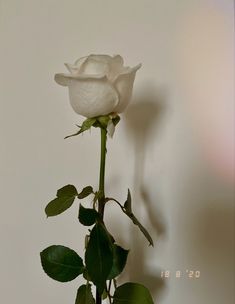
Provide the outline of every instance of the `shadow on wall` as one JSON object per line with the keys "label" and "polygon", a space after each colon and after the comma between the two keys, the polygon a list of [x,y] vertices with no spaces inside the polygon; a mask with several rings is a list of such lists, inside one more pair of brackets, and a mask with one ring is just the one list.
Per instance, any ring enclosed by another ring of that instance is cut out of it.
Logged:
{"label": "shadow on wall", "polygon": [[202,272],[202,277],[204,278],[205,282],[204,286],[208,285],[207,292],[205,290],[205,297],[211,298],[210,291],[211,287],[215,287],[214,296],[216,295],[217,303],[221,303],[225,298],[228,303],[234,303],[235,298],[234,289],[235,279],[234,272],[235,262],[234,258],[235,252],[235,235],[234,224],[235,220],[234,195],[231,197],[224,197],[223,199],[213,198],[208,201],[201,202],[205,207],[199,209],[195,212],[194,217],[191,222],[190,234],[184,238],[187,245],[188,253],[192,263],[200,265]]}
{"label": "shadow on wall", "polygon": [[[184,197],[180,199],[181,205],[175,215],[178,220],[176,228],[179,236],[179,245],[181,249],[179,259],[182,264],[186,261],[186,264],[195,270],[198,269],[201,273],[200,279],[193,282],[193,290],[192,287],[192,281],[187,281],[184,286],[188,299],[190,297],[197,301],[191,303],[212,303],[216,304],[223,303],[234,303],[235,298],[234,289],[235,279],[234,272],[235,262],[234,258],[235,254],[235,231],[234,226],[235,220],[234,189],[230,189],[219,181],[208,175],[200,167],[200,180],[195,179],[192,190],[189,185],[183,193]],[[193,182],[189,179],[188,184]],[[204,178],[202,177],[204,172]],[[182,209],[184,210],[182,215]]]}
{"label": "shadow on wall", "polygon": [[[150,224],[151,222],[152,229],[156,234],[152,236],[155,240],[157,234],[160,238],[165,236],[166,230],[157,201],[152,202],[148,193],[148,186],[146,186],[144,182],[145,158],[147,150],[151,149],[151,144],[153,140],[156,141],[160,124],[161,124],[164,116],[165,106],[165,98],[164,94],[159,94],[160,90],[153,85],[147,84],[142,90],[128,108],[125,115],[126,128],[128,136],[133,142],[131,143],[134,147],[134,175],[132,196],[134,201],[133,208],[136,211],[137,215],[141,213],[141,205],[145,211],[147,220]],[[131,281],[142,282],[150,289],[154,298],[156,298],[163,289],[165,284],[160,275],[148,270],[147,263],[147,253],[149,249],[147,244],[136,227],[134,226],[130,231],[132,252],[136,253],[132,256],[130,252],[130,259],[128,265],[129,278]],[[155,138],[152,138],[153,131]],[[148,226],[148,223],[142,223]]]}

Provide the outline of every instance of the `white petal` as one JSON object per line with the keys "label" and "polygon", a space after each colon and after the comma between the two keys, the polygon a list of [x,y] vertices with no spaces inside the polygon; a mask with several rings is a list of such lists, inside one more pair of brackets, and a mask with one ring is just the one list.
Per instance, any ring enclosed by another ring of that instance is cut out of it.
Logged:
{"label": "white petal", "polygon": [[91,79],[106,79],[106,75],[102,74],[96,75],[81,75],[73,74],[57,73],[59,74],[55,74],[55,81],[60,85],[64,86],[68,86],[69,80],[72,79],[78,79],[82,80]]}
{"label": "white petal", "polygon": [[120,113],[124,111],[128,104],[130,100],[132,95],[133,85],[135,78],[136,71],[141,67],[141,64],[140,64],[133,68],[127,68],[125,72],[124,72],[118,76],[114,83],[114,85],[117,90],[119,94],[119,102],[114,111]]}
{"label": "white petal", "polygon": [[123,58],[119,55],[115,55],[112,57],[108,55],[89,55],[87,58],[83,57],[83,61],[79,67],[79,72],[77,72],[81,75],[88,75],[105,74],[108,78],[109,80],[113,82],[117,77],[117,76],[123,72]]}
{"label": "white petal", "polygon": [[59,85],[66,86],[68,85],[68,81],[69,77],[68,79],[68,74],[58,73],[57,75],[56,73],[54,78],[55,80]]}
{"label": "white petal", "polygon": [[65,63],[65,65],[69,72],[74,75],[78,74],[79,70],[79,69],[76,65],[68,64],[70,63]]}
{"label": "white petal", "polygon": [[89,56],[84,56],[80,58],[75,61],[74,65],[77,66],[78,69],[80,69],[80,68],[84,62],[85,62],[88,57]]}
{"label": "white petal", "polygon": [[112,57],[112,61],[114,61],[119,65],[122,67],[124,63],[124,61],[121,55],[115,55]]}
{"label": "white petal", "polygon": [[82,57],[77,60],[76,60],[74,64],[65,63],[65,65],[68,70],[71,74],[75,74],[74,75],[79,73],[80,68],[84,62],[85,62],[88,57],[89,56],[85,56],[83,57]]}
{"label": "white petal", "polygon": [[80,78],[70,78],[68,84],[69,90],[70,102],[75,112],[89,118],[101,115],[106,115],[113,111],[113,110],[118,103],[119,97],[117,92],[110,82],[106,79],[108,78],[104,77],[99,79],[93,78],[88,78],[84,79]]}
{"label": "white petal", "polygon": [[94,60],[98,62],[106,63],[110,63],[110,61],[111,61],[113,57],[109,55],[101,54],[92,54],[88,56],[86,61],[88,62],[90,60]]}
{"label": "white petal", "polygon": [[109,68],[112,58],[111,56],[107,55],[92,55],[88,56],[81,66],[80,71],[81,74],[92,75],[99,74],[103,74],[108,75],[109,73]]}
{"label": "white petal", "polygon": [[111,63],[110,61],[109,74],[106,76],[110,79],[109,80],[113,82],[117,77],[117,76],[121,74],[123,70],[123,58],[119,55],[114,55],[112,58]]}

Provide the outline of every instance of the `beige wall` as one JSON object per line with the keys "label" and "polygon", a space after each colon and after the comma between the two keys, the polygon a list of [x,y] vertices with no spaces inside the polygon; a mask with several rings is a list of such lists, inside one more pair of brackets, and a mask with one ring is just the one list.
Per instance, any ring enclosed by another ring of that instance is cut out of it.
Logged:
{"label": "beige wall", "polygon": [[[39,259],[40,250],[52,243],[68,245],[83,254],[83,235],[85,231],[77,222],[77,205],[59,217],[46,220],[43,210],[46,204],[54,195],[58,188],[68,183],[74,183],[79,188],[88,184],[97,185],[99,139],[97,131],[66,141],[62,138],[75,130],[75,124],[82,121],[70,108],[66,90],[53,81],[53,73],[66,71],[62,62],[72,62],[79,57],[91,53],[122,54],[130,66],[142,62],[143,66],[137,75],[134,98],[113,139],[108,142],[107,192],[121,200],[125,199],[127,188],[132,188],[136,212],[150,230],[155,241],[155,248],[149,248],[143,238],[115,208],[107,210],[107,219],[114,234],[123,245],[131,249],[128,272],[122,278],[143,282],[151,288],[158,304],[234,303],[234,171],[233,141],[234,103],[234,21],[232,0],[93,0],[0,0],[0,98],[1,102],[0,121],[1,154],[0,167],[1,202],[0,225],[1,248],[0,253],[0,303],[73,303],[79,280],[66,284],[60,284],[47,278],[41,270]],[[185,278],[186,270],[200,270],[202,276],[198,279]],[[171,277],[162,280],[159,273],[163,270],[171,270]],[[182,270],[184,278],[175,278],[175,270]]]}

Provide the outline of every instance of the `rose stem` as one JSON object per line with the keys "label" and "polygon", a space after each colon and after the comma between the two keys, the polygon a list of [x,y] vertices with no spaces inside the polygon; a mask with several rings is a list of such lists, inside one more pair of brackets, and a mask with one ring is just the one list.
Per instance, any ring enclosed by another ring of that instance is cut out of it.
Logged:
{"label": "rose stem", "polygon": [[[101,127],[101,148],[100,167],[99,187],[98,212],[100,213],[102,220],[104,216],[105,198],[105,172],[106,152],[106,148],[107,134],[107,130]],[[99,294],[98,290],[96,290],[96,304],[101,304],[102,302],[102,295]]]}

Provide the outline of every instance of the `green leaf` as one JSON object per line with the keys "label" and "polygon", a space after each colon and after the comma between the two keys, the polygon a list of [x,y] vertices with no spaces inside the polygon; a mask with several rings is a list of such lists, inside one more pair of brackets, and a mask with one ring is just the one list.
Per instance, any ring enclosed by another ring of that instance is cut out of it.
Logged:
{"label": "green leaf", "polygon": [[131,204],[132,202],[130,190],[128,188],[128,194],[127,199],[124,205],[124,209],[126,210],[123,210],[126,215],[131,219],[134,224],[138,226],[141,231],[149,242],[149,245],[154,246],[154,244],[152,238],[149,233],[146,229],[139,221],[135,216],[132,211],[132,207]]}
{"label": "green leaf", "polygon": [[125,283],[116,289],[114,296],[113,304],[154,304],[153,300],[149,291],[147,288],[140,284],[134,283]]}
{"label": "green leaf", "polygon": [[113,263],[111,271],[108,277],[108,280],[111,280],[118,276],[123,270],[126,264],[127,258],[129,251],[124,249],[121,247],[117,245],[114,245],[113,250]]}
{"label": "green leaf", "polygon": [[84,268],[82,259],[80,257],[76,252],[69,248],[64,246],[58,245],[52,245],[44,250],[40,253],[42,266],[46,274],[53,279],[62,282],[67,282],[72,280],[82,273]]}
{"label": "green leaf", "polygon": [[76,186],[71,185],[67,185],[61,188],[57,191],[57,196],[58,198],[65,197],[75,197],[77,195],[77,191],[75,187]]}
{"label": "green leaf", "polygon": [[78,199],[82,199],[88,196],[93,193],[94,193],[93,190],[94,189],[90,186],[86,186],[88,187],[84,187],[82,191],[77,195]]}
{"label": "green leaf", "polygon": [[90,226],[94,224],[99,217],[99,213],[94,209],[88,208],[84,208],[80,203],[79,214],[79,219],[80,223],[86,226]]}
{"label": "green leaf", "polygon": [[62,213],[72,206],[73,202],[74,202],[75,198],[57,198],[53,200],[46,206],[45,211],[47,216],[49,217],[58,215]]}
{"label": "green leaf", "polygon": [[77,292],[77,294],[75,304],[95,304],[95,299],[93,297],[91,290],[91,285],[89,284],[84,285],[80,286]]}
{"label": "green leaf", "polygon": [[69,138],[70,137],[76,136],[82,133],[87,130],[88,130],[95,124],[96,120],[96,118],[89,118],[85,120],[80,128],[81,129],[77,132],[71,135],[66,136],[65,139]]}
{"label": "green leaf", "polygon": [[48,204],[45,209],[45,212],[48,217],[55,216],[67,210],[73,203],[77,194],[77,192],[76,188],[72,185],[66,185],[57,191],[57,197]]}
{"label": "green leaf", "polygon": [[102,294],[106,286],[106,281],[111,270],[113,262],[113,256],[112,243],[109,235],[104,227],[102,223],[97,223],[91,231],[90,238],[85,255],[85,259],[86,265],[88,272],[88,274],[92,281],[98,288],[100,294]]}

